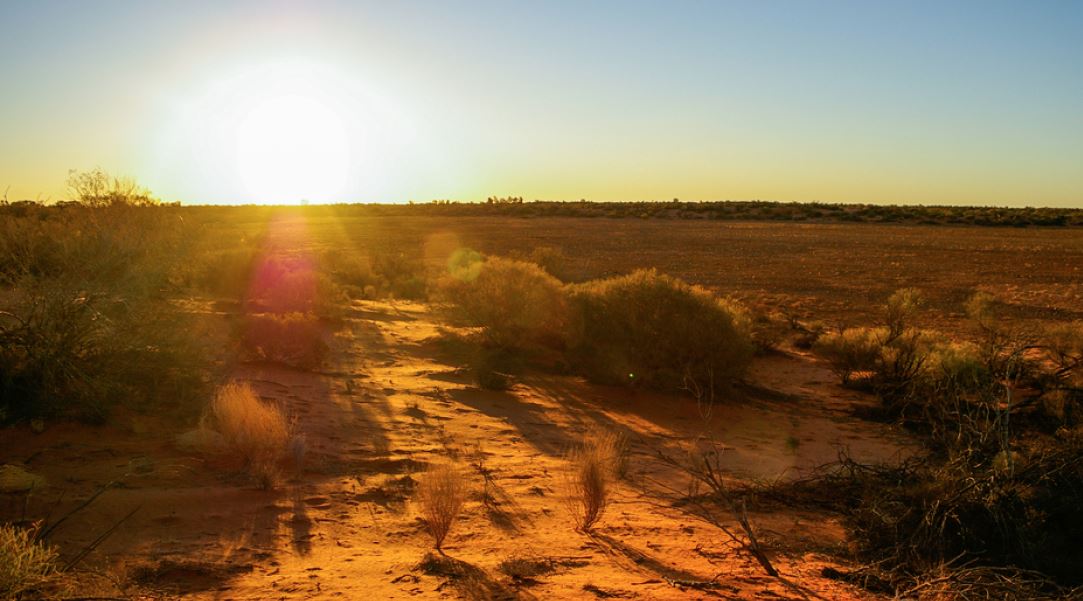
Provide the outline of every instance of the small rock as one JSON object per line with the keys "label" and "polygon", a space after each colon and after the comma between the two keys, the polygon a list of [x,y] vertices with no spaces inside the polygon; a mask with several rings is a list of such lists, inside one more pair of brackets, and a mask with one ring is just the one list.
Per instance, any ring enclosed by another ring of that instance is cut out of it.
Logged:
{"label": "small rock", "polygon": [[140,456],[131,459],[129,462],[129,472],[137,474],[148,474],[154,471],[155,465],[152,459],[144,456]]}
{"label": "small rock", "polygon": [[18,466],[6,464],[0,467],[0,492],[20,492],[42,487],[45,483],[45,478],[41,476],[34,474]]}

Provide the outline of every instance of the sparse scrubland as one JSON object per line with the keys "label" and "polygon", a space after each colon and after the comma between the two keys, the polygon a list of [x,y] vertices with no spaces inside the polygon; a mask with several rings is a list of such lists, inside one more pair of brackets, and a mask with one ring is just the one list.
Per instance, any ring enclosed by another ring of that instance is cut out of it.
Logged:
{"label": "sparse scrubland", "polygon": [[[876,288],[840,289],[823,315],[805,283],[775,290],[750,251],[743,270],[721,270],[678,260],[681,239],[643,260],[607,250],[614,266],[597,267],[581,251],[524,236],[523,247],[505,248],[470,230],[489,219],[570,214],[672,218],[854,220],[1070,225],[1076,214],[856,207],[666,203],[658,205],[494,202],[482,207],[441,204],[405,207],[221,208],[163,206],[132,182],[95,172],[72,175],[78,202],[55,207],[19,204],[0,207],[0,411],[3,463],[24,466],[0,474],[0,599],[40,598],[44,580],[66,571],[69,582],[87,555],[148,561],[109,595],[171,590],[200,596],[233,586],[238,598],[256,598],[284,577],[282,590],[318,596],[319,570],[340,570],[349,592],[428,594],[423,578],[441,578],[467,598],[617,597],[684,598],[730,586],[738,597],[772,586],[778,596],[1055,599],[1080,594],[1083,487],[1083,313],[1058,298],[1079,294],[1074,272],[1042,267],[1064,257],[1030,256],[1048,291],[1013,288],[1009,263],[998,264],[1007,278],[949,292],[920,283],[927,274],[876,275]],[[800,250],[812,261],[841,243],[834,233],[820,250]],[[427,216],[449,218],[441,228],[412,229]],[[330,559],[349,550],[366,560],[338,565]],[[476,473],[458,467],[469,441]],[[577,236],[603,242],[608,231],[582,231]],[[99,506],[102,512],[84,528],[71,528]],[[833,433],[800,431],[805,418]],[[146,544],[141,528],[162,538],[159,548]],[[123,513],[94,501],[111,494]],[[796,280],[806,256],[788,259]],[[77,510],[59,521],[50,507]],[[483,221],[452,221],[461,212]],[[823,524],[841,524],[835,539]]]}

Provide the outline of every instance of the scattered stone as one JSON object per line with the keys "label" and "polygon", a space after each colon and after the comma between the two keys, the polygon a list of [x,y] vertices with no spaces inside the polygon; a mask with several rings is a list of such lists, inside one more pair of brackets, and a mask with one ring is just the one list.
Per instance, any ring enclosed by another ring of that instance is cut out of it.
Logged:
{"label": "scattered stone", "polygon": [[155,467],[154,461],[148,457],[145,456],[133,457],[129,462],[129,472],[137,474],[148,474],[154,471]]}
{"label": "scattered stone", "polygon": [[0,492],[21,492],[39,488],[45,485],[45,478],[41,476],[34,474],[16,465],[5,464],[0,467]]}

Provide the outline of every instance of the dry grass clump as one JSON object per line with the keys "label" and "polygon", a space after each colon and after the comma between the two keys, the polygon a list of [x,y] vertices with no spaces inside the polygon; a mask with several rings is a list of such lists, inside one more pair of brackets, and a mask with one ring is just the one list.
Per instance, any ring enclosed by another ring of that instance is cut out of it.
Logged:
{"label": "dry grass clump", "polygon": [[620,438],[609,434],[601,435],[590,435],[583,445],[567,453],[566,458],[568,469],[564,476],[563,486],[565,490],[567,507],[579,532],[588,533],[604,515],[609,499],[613,479],[617,472],[620,459]]}
{"label": "dry grass clump", "polygon": [[417,487],[417,496],[423,520],[434,541],[434,548],[441,552],[443,543],[462,509],[466,496],[466,488],[463,475],[452,463],[439,463],[431,466],[421,477]]}
{"label": "dry grass clump", "polygon": [[0,526],[0,600],[16,599],[46,583],[57,571],[56,561],[58,556],[55,550],[36,540],[32,532],[5,524]]}
{"label": "dry grass clump", "polygon": [[616,478],[621,479],[626,478],[628,471],[628,462],[630,450],[630,441],[627,435],[619,431],[599,428],[589,434],[585,445],[591,449],[609,466],[611,474]]}
{"label": "dry grass clump", "polygon": [[290,425],[283,411],[276,406],[262,402],[247,384],[230,383],[219,390],[211,405],[210,416],[213,420],[213,428],[222,435],[229,450],[244,459],[247,469],[257,480],[261,487],[270,488],[275,485],[279,476],[279,464],[293,445]]}
{"label": "dry grass clump", "polygon": [[525,554],[514,554],[507,557],[498,564],[498,570],[515,581],[528,582],[539,576],[545,575],[553,572],[555,568],[554,561],[549,558]]}

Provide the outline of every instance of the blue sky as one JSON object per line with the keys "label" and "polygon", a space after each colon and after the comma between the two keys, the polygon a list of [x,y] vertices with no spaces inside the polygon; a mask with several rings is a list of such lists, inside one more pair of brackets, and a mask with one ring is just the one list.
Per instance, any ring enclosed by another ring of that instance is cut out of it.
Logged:
{"label": "blue sky", "polygon": [[[272,174],[292,156],[286,148],[277,160],[242,177],[236,164],[253,165],[253,157],[236,157],[239,125],[265,98],[301,92],[337,116],[288,144],[321,147],[328,127],[341,128],[348,140],[343,174],[312,168],[291,176],[287,188],[318,200],[480,199],[492,194],[557,199],[758,199],[891,203],[1083,206],[1083,2],[919,2],[436,2],[426,3],[8,2],[0,5],[5,33],[0,42],[0,188],[10,185],[9,197],[62,197],[67,169],[97,167],[134,176],[165,198],[196,202],[289,201],[251,184],[262,173]],[[308,116],[284,114],[303,128]]]}

